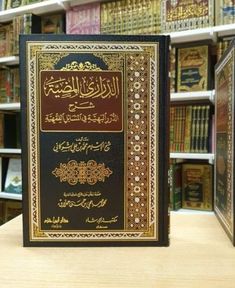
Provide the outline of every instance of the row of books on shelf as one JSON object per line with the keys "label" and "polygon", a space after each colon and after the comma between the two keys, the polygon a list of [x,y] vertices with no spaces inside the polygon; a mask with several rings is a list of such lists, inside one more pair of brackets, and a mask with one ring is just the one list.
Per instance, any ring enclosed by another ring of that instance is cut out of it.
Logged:
{"label": "row of books on shelf", "polygon": [[191,209],[207,211],[213,211],[213,166],[209,164],[205,163],[188,162],[178,163],[174,160],[170,159],[169,178],[170,202],[170,210]]}
{"label": "row of books on shelf", "polygon": [[[225,24],[234,23],[235,15],[234,0],[220,0],[216,1],[212,0],[203,1],[193,0],[172,1],[166,0],[114,0],[112,1],[102,1],[99,3],[79,5],[80,9],[84,11],[81,14],[81,19],[84,23],[87,15],[93,7],[98,7],[97,11],[92,19],[94,22],[98,22],[101,26],[100,28],[103,33],[118,33],[122,34],[137,33],[145,34],[184,30]],[[36,0],[1,0],[0,5],[0,9],[3,10],[20,7],[21,6],[34,3],[41,2]]]}
{"label": "row of books on shelf", "polygon": [[211,140],[212,136],[213,122],[213,117],[211,116],[212,110],[211,105],[197,105],[176,105],[170,107],[170,152],[198,153],[210,153],[213,149],[213,144]]}
{"label": "row of books on shelf", "polygon": [[36,0],[0,0],[0,11],[2,10],[6,10],[20,7],[21,6],[32,4],[44,1],[46,0],[40,0],[42,1]]}
{"label": "row of books on shelf", "polygon": [[19,158],[10,158],[6,156],[0,158],[1,169],[0,196],[1,196],[2,191],[5,193],[18,194],[22,194],[22,178],[21,163],[21,159]]}
{"label": "row of books on shelf", "polygon": [[[116,1],[100,3],[98,2],[74,6],[64,12],[53,14],[37,16],[30,13],[14,17],[12,22],[0,25],[0,57],[12,55],[17,55],[19,52],[18,34],[42,33],[56,33],[79,34],[154,34],[161,33],[161,17],[158,15],[161,10],[161,5],[168,7],[165,12],[172,9],[173,5],[170,1],[162,1],[150,0],[148,1],[125,0],[121,1]],[[183,5],[182,7],[193,5],[192,7],[199,5],[205,8],[207,1],[179,1],[175,6],[176,9]],[[198,52],[201,56],[209,58],[208,52],[206,47],[198,47]],[[179,59],[183,57],[181,53],[185,54],[183,50],[178,50]],[[207,83],[205,81],[208,79],[203,78],[202,82],[206,90]],[[169,19],[178,15],[171,11]],[[189,18],[186,17],[183,22],[186,23]],[[203,13],[210,10],[201,11],[201,8],[197,8]],[[203,23],[203,21],[195,21],[195,23]],[[196,28],[198,27],[188,27],[188,29]],[[208,65],[205,61],[204,66]],[[195,7],[195,14],[197,10]]]}
{"label": "row of books on shelf", "polygon": [[20,114],[18,111],[17,113],[13,112],[0,112],[0,148],[19,148],[21,147],[20,126]]}
{"label": "row of books on shelf", "polygon": [[17,67],[7,67],[5,66],[0,68],[0,103],[8,103],[19,102],[20,88],[19,72],[19,68]]}
{"label": "row of books on shelf", "polygon": [[35,33],[52,34],[56,34],[65,33],[65,25],[64,14],[59,13],[59,14],[48,15],[42,16],[37,16],[31,13],[26,14],[14,17],[13,21],[9,23],[3,24],[0,27],[0,57],[4,57],[8,56],[17,55],[19,54],[19,34],[30,34]]}

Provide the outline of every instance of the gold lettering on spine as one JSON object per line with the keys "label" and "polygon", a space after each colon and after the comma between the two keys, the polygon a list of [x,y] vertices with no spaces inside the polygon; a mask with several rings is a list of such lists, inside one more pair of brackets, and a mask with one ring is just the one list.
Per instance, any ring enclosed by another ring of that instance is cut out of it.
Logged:
{"label": "gold lettering on spine", "polygon": [[209,12],[207,3],[203,3],[203,5],[194,4],[190,5],[185,5],[177,7],[172,8],[171,10],[167,12],[167,22],[187,19],[194,18],[204,17],[208,16],[208,12]]}
{"label": "gold lettering on spine", "polygon": [[68,182],[68,184],[73,186],[77,184],[77,183],[82,184],[86,184],[93,185],[97,183],[98,181],[103,182],[105,182],[105,178],[110,176],[113,172],[109,167],[105,168],[104,162],[99,164],[97,162],[93,160],[89,160],[87,163],[83,161],[79,162],[79,163],[75,160],[71,160],[67,163],[60,163],[60,164],[59,168],[55,168],[52,172],[52,173],[56,178],[58,177],[60,178],[60,182]]}

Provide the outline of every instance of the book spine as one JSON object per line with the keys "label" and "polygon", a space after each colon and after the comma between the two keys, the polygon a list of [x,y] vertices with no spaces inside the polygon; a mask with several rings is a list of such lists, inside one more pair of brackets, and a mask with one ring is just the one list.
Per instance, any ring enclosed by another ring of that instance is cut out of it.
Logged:
{"label": "book spine", "polygon": [[176,48],[173,46],[171,46],[170,53],[170,92],[173,93],[176,91],[176,61]]}
{"label": "book spine", "polygon": [[193,152],[191,153],[195,152],[195,146],[196,132],[196,128],[197,112],[197,106],[193,106],[192,109],[192,126],[191,137],[191,141],[190,152]]}
{"label": "book spine", "polygon": [[205,109],[205,124],[204,133],[204,137],[203,152],[208,153],[209,151],[209,130],[210,114],[210,107],[208,104]]}
{"label": "book spine", "polygon": [[[0,113],[0,148],[4,148],[4,114],[2,113]],[[2,189],[0,190],[1,192],[2,190]]]}
{"label": "book spine", "polygon": [[204,181],[204,193],[203,210],[209,210],[209,211],[213,210],[213,173],[211,165],[204,165],[203,177]]}
{"label": "book spine", "polygon": [[[103,2],[105,3],[101,3],[101,34],[107,34],[108,17],[108,10],[107,3]],[[68,22],[70,18],[69,14],[67,18],[68,20],[65,22],[67,23],[66,25],[68,28]]]}
{"label": "book spine", "polygon": [[195,138],[194,142],[195,140],[194,152],[197,153],[199,152],[200,139],[200,135],[201,121],[201,106],[197,106],[197,110],[196,125]]}
{"label": "book spine", "polygon": [[185,146],[184,148],[185,134],[185,129],[186,113],[186,106],[182,106],[181,119],[181,131],[180,136],[181,134],[180,148],[180,152],[184,152]]}
{"label": "book spine", "polygon": [[199,143],[198,147],[198,151],[199,153],[203,153],[203,145],[204,135],[205,131],[204,133],[205,125],[205,111],[206,107],[204,104],[202,107],[201,105],[201,109],[200,126],[199,139],[198,143]]}
{"label": "book spine", "polygon": [[223,24],[229,24],[233,23],[234,17],[234,7],[233,0],[226,0],[228,1],[224,2],[223,9]]}
{"label": "book spine", "polygon": [[175,107],[170,107],[170,152],[174,152],[174,121],[175,121],[174,117],[175,111]]}
{"label": "book spine", "polygon": [[122,34],[123,30],[122,23],[122,12],[121,1],[117,1],[116,4],[116,12],[115,10],[116,18],[116,34]]}
{"label": "book spine", "polygon": [[175,163],[173,166],[173,192],[172,190],[173,196],[173,210],[180,210],[178,209],[182,208],[182,165],[178,163]]}
{"label": "book spine", "polygon": [[190,152],[191,138],[191,134],[192,112],[192,107],[191,105],[187,105],[186,108],[186,115],[185,126],[185,130],[184,147],[184,152],[188,153]]}

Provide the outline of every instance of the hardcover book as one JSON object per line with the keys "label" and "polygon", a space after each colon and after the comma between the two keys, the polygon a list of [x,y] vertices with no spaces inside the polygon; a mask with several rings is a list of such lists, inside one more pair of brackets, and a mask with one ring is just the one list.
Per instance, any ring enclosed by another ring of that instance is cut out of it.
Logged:
{"label": "hardcover book", "polygon": [[188,1],[182,0],[163,0],[162,2],[161,24],[162,32],[171,32],[183,30],[193,29],[206,27],[214,25],[214,0],[186,0]]}
{"label": "hardcover book", "polygon": [[67,11],[66,12],[66,34],[100,34],[100,3],[92,3],[88,4],[80,5],[72,7]]}
{"label": "hardcover book", "polygon": [[212,166],[209,164],[201,164],[191,163],[189,164],[182,164],[182,208],[187,208],[199,210],[206,210],[211,211],[213,207],[213,201],[212,203],[213,195],[213,185]]}
{"label": "hardcover book", "polygon": [[7,222],[21,214],[22,214],[22,205],[21,201],[9,200],[7,200],[5,204],[5,222]]}
{"label": "hardcover book", "polygon": [[8,193],[21,194],[22,194],[22,176],[21,159],[17,158],[10,158],[9,161],[8,166],[5,183],[4,187],[4,191]]}
{"label": "hardcover book", "polygon": [[170,200],[170,209],[174,211],[179,210],[181,207],[182,209],[182,164],[180,163],[176,163],[175,160],[171,159],[170,158],[169,176],[169,180]]}
{"label": "hardcover book", "polygon": [[195,45],[197,46],[179,47],[177,50],[177,91],[180,92],[205,91],[209,90],[210,80],[210,59],[209,46],[207,45]]}
{"label": "hardcover book", "polygon": [[235,74],[234,67],[235,59],[234,52],[235,54],[234,46],[234,40],[215,67],[215,89],[216,93],[215,104],[215,150],[216,154],[215,165],[215,212],[233,244],[235,247],[235,231],[234,196],[234,131],[235,127],[234,122],[234,80]]}
{"label": "hardcover book", "polygon": [[167,178],[169,158],[168,137],[169,92],[168,81],[168,61],[169,37],[163,36],[58,35],[22,35],[20,40],[21,80],[22,135],[24,210],[24,246],[168,246],[168,205]]}
{"label": "hardcover book", "polygon": [[46,15],[41,16],[41,32],[45,34],[64,34],[65,32],[65,17],[64,13],[58,13],[60,14]]}

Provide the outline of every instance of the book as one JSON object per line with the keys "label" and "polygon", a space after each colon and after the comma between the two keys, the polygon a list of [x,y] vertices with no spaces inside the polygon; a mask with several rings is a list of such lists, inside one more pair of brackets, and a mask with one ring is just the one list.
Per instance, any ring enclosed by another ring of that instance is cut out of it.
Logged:
{"label": "book", "polygon": [[1,24],[0,27],[0,57],[4,57],[13,55],[12,54],[13,48],[12,41],[13,43],[13,30],[12,23],[8,24]]}
{"label": "book", "polygon": [[179,47],[177,50],[177,92],[206,91],[210,89],[210,78],[211,70],[210,61],[209,56],[210,58],[209,45],[194,45],[196,46]]}
{"label": "book", "polygon": [[45,15],[41,16],[41,33],[46,34],[64,34],[65,32],[65,15],[62,13],[58,13],[60,14],[53,14]]}
{"label": "book", "polygon": [[186,1],[182,0],[176,1],[167,0],[163,0],[161,8],[161,26],[162,32],[171,32],[176,31],[193,29],[206,27],[214,25],[214,0],[204,0],[200,1],[194,0]]}
{"label": "book", "polygon": [[211,106],[209,105],[198,103],[199,104],[187,105],[173,105],[170,109],[170,152],[201,153],[210,153],[212,144],[210,140],[212,132],[211,109],[212,110]]}
{"label": "book", "polygon": [[20,7],[24,5],[26,5],[26,0],[5,0],[7,4],[6,5],[6,9],[11,9]]}
{"label": "book", "polygon": [[136,35],[155,34],[160,33],[160,0],[122,0],[118,1],[105,2],[101,3],[101,34],[132,34]]}
{"label": "book", "polygon": [[[24,209],[24,246],[62,246],[66,245],[83,246],[168,246],[168,191],[167,178],[169,158],[168,137],[169,88],[168,70],[169,36],[95,35],[38,35],[21,35],[20,41],[21,53],[21,76],[22,138]],[[29,71],[30,77],[25,77],[25,71]]]}
{"label": "book", "polygon": [[187,163],[183,163],[182,166],[182,208],[186,208],[199,210],[212,211],[213,207],[213,173],[212,166],[209,164]]}
{"label": "book", "polygon": [[172,160],[170,161],[169,174],[169,178],[170,198],[170,209],[174,211],[179,210],[181,207],[182,209],[182,164],[180,163],[174,163],[176,162]]}
{"label": "book", "polygon": [[173,46],[171,46],[170,53],[170,92],[172,93],[176,92],[176,48]]}
{"label": "book", "polygon": [[19,34],[26,34],[37,33],[41,33],[41,17],[33,14],[31,13],[21,15],[13,17],[13,36],[14,34],[13,41],[14,45],[13,46],[13,53],[14,55],[18,55],[19,53]]}
{"label": "book", "polygon": [[18,67],[12,68],[5,67],[5,69],[0,69],[0,103],[7,103],[18,102],[19,100],[19,71]]}
{"label": "book", "polygon": [[4,114],[3,112],[4,118],[3,124],[4,142],[4,148],[20,148],[16,146],[19,141],[17,138],[17,126],[19,129],[18,123],[19,119],[18,114],[20,113],[10,112],[5,112]]}
{"label": "book", "polygon": [[235,247],[235,217],[234,210],[235,206],[234,199],[234,160],[233,162],[234,154],[234,102],[234,77],[235,73],[234,68],[234,64],[235,60],[234,55],[234,40],[215,66],[215,90],[216,94],[215,109],[215,156],[216,154],[215,163],[215,212],[220,222],[227,233],[233,244]]}
{"label": "book", "polygon": [[5,222],[5,200],[0,199],[0,225],[4,224]]}
{"label": "book", "polygon": [[9,200],[8,199],[5,203],[5,222],[9,221],[21,214],[22,214],[22,205],[21,201]]}
{"label": "book", "polygon": [[22,194],[22,176],[21,159],[15,158],[10,158],[9,161],[8,166],[5,183],[4,186],[4,191],[8,193],[21,194]]}
{"label": "book", "polygon": [[75,6],[71,7],[70,9],[66,11],[66,34],[100,34],[100,3],[89,3],[91,4],[87,4]]}

